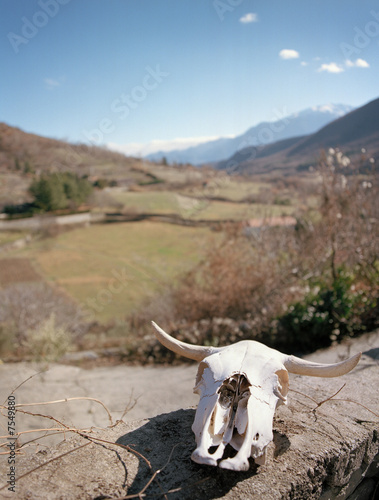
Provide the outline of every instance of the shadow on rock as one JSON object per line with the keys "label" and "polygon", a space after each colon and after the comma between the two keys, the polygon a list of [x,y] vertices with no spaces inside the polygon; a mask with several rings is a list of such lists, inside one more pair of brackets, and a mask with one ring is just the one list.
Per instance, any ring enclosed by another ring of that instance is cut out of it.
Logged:
{"label": "shadow on rock", "polygon": [[291,443],[287,436],[283,433],[276,430],[274,430],[273,433],[273,441],[275,448],[274,453],[274,457],[275,459],[282,455],[290,448],[291,444]]}
{"label": "shadow on rock", "polygon": [[364,352],[363,351],[363,355],[370,357],[375,360],[379,360],[379,348],[374,348],[369,350],[368,350]]}
{"label": "shadow on rock", "polygon": [[257,467],[252,459],[250,470],[246,472],[237,472],[225,470],[214,467],[198,465],[191,460],[191,453],[196,447],[194,436],[191,429],[196,410],[188,409],[157,416],[138,429],[120,437],[117,442],[124,445],[130,445],[150,462],[151,469],[143,458],[139,459],[139,469],[134,481],[128,491],[128,495],[137,494],[148,484],[156,470],[160,471],[147,489],[147,496],[161,497],[165,493],[172,492],[169,499],[192,499],[196,498],[209,499],[218,498],[224,495],[239,482],[253,476],[257,473]]}

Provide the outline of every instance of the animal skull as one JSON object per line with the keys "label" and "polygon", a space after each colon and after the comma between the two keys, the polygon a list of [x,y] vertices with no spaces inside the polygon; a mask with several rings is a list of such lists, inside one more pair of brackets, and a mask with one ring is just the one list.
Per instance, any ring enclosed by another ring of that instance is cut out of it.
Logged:
{"label": "animal skull", "polygon": [[[274,413],[277,406],[287,403],[287,395],[289,387],[289,379],[288,372],[296,374],[323,377],[335,377],[346,374],[356,366],[360,359],[361,353],[339,363],[327,365],[310,362],[294,356],[289,356],[255,341],[241,341],[232,345],[218,348],[192,345],[174,339],[153,322],[156,337],[164,346],[180,355],[200,362],[198,369],[194,391],[200,398],[192,428],[195,435],[197,446],[192,455],[192,460],[200,464],[206,464],[237,471],[249,470],[249,457],[254,458],[257,464],[265,464],[266,448],[273,438],[272,426]],[[227,444],[231,445],[238,453],[232,458],[222,459]],[[216,447],[216,451],[209,452],[211,447]]]}

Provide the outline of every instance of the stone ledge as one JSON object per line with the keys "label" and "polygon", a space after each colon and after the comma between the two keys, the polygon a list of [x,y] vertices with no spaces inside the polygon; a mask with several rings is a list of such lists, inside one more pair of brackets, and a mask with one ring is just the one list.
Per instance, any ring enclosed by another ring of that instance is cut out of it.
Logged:
{"label": "stone ledge", "polygon": [[[289,407],[279,407],[274,420],[274,440],[269,447],[266,465],[257,467],[252,460],[249,472],[234,472],[196,464],[189,458],[195,446],[194,437],[191,430],[195,409],[186,409],[131,423],[119,423],[116,427],[93,431],[90,435],[94,443],[77,435],[44,452],[17,459],[16,496],[5,488],[0,491],[0,497],[35,500],[43,498],[56,499],[91,499],[122,498],[126,495],[137,495],[149,484],[146,490],[148,497],[163,498],[163,493],[170,492],[169,499],[275,499],[341,499],[361,500],[370,499],[378,483],[379,435],[378,418],[357,403],[329,400],[314,411],[316,405],[310,398],[320,402],[333,395],[346,382],[345,386],[335,399],[353,399],[379,414],[378,391],[379,368],[377,359],[378,349],[373,349],[364,355],[358,367],[346,376],[335,379],[323,379],[295,376],[290,379]],[[0,465],[1,488],[8,466],[2,458]],[[111,442],[133,447],[140,455],[133,454]],[[152,482],[153,472],[160,471]],[[38,470],[22,477],[38,466]],[[150,462],[150,468],[143,456]]]}

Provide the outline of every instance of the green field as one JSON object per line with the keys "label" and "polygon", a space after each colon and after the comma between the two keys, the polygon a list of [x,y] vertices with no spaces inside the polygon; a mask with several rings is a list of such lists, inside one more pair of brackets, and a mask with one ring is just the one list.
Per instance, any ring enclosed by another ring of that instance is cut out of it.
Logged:
{"label": "green field", "polygon": [[181,194],[169,191],[121,192],[117,192],[112,193],[112,198],[119,203],[123,205],[123,211],[135,213],[174,213],[186,218],[192,219],[227,220],[243,220],[257,217],[285,215],[293,213],[295,207],[258,203],[250,203],[234,202],[238,196],[244,198],[252,193],[252,186],[245,187],[244,189],[238,190],[238,185],[225,186],[219,193],[218,196],[222,196],[232,201],[223,201],[211,200],[202,195],[202,190],[193,190],[187,194]]}
{"label": "green field", "polygon": [[101,321],[115,320],[123,318],[133,311],[147,298],[174,281],[182,273],[194,265],[202,255],[202,251],[216,235],[206,228],[192,228],[146,221],[137,223],[121,223],[109,225],[93,225],[85,229],[77,229],[53,238],[41,240],[32,244],[26,249],[15,252],[11,256],[29,258],[37,271],[47,280],[65,291],[83,307],[91,310],[97,319]]}
{"label": "green field", "polygon": [[264,188],[271,189],[271,184],[258,181],[244,180],[237,180],[225,175],[219,174],[219,176],[209,180],[202,188],[190,188],[186,191],[193,196],[208,197],[219,197],[227,199],[231,201],[239,202],[244,200],[249,196],[258,194]]}
{"label": "green field", "polygon": [[178,213],[179,207],[176,194],[169,191],[150,191],[134,192],[128,191],[122,192],[114,191],[111,195],[118,203],[123,204],[123,210],[128,212],[147,213]]}
{"label": "green field", "polygon": [[192,214],[192,218],[196,219],[217,220],[246,220],[254,218],[261,218],[274,216],[289,215],[294,212],[294,207],[286,206],[259,204],[237,203],[214,201],[210,202],[204,201],[203,206],[199,206],[198,210],[195,209]]}

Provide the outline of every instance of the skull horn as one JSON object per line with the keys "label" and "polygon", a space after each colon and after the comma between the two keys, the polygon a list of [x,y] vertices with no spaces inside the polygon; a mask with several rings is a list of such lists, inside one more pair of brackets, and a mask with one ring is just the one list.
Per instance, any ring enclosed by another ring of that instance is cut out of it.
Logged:
{"label": "skull horn", "polygon": [[217,348],[209,346],[198,346],[185,343],[178,340],[169,335],[154,322],[152,320],[152,324],[156,331],[154,332],[156,336],[160,343],[170,350],[180,355],[199,362],[203,360],[204,358],[221,350],[221,348]]}
{"label": "skull horn", "polygon": [[341,362],[333,364],[323,364],[311,362],[294,356],[287,356],[284,362],[285,366],[289,372],[294,374],[321,377],[337,377],[345,374],[351,371],[358,363],[361,357],[361,353],[358,353],[353,356]]}

